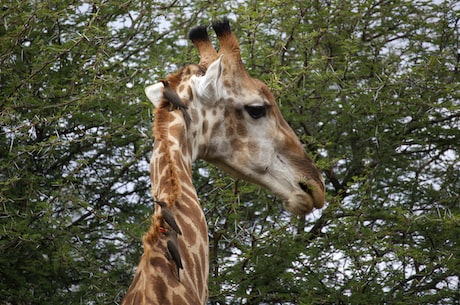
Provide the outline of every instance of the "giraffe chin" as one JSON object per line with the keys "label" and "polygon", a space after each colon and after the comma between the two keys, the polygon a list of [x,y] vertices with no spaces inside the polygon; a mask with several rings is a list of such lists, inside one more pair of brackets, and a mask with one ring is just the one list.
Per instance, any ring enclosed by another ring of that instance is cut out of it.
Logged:
{"label": "giraffe chin", "polygon": [[308,194],[304,192],[297,192],[291,195],[287,200],[283,201],[283,208],[288,211],[292,213],[300,216],[304,216],[312,212],[314,207],[318,207],[314,203],[314,199]]}

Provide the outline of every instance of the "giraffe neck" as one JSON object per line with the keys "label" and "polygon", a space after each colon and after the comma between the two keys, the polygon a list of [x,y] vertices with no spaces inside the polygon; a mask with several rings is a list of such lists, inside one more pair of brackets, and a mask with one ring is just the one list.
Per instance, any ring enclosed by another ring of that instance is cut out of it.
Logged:
{"label": "giraffe neck", "polygon": [[180,229],[182,234],[177,236],[177,244],[183,268],[179,270],[167,246],[167,231],[172,231],[162,217],[161,207],[156,205],[150,228],[143,238],[144,252],[133,282],[130,287],[123,304],[205,304],[207,297],[207,284],[209,264],[209,256],[207,224],[194,187],[192,183],[192,162],[191,145],[187,138],[187,131],[180,111],[170,111],[166,108],[158,108],[155,114],[155,123],[154,128],[155,142],[150,164],[151,170],[152,192],[155,200],[165,202]]}

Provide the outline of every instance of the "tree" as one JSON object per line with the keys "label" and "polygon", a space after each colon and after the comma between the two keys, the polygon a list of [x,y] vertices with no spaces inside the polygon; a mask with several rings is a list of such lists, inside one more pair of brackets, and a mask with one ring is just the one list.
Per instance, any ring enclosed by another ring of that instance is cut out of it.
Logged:
{"label": "tree", "polygon": [[148,226],[153,204],[149,194],[148,162],[152,141],[150,108],[142,88],[175,70],[182,63],[198,61],[196,53],[186,41],[186,32],[194,26],[228,14],[241,43],[244,62],[252,75],[264,80],[272,89],[284,115],[324,173],[328,190],[327,207],[302,220],[282,212],[277,198],[256,186],[235,180],[201,161],[195,165],[194,180],[208,220],[211,252],[210,304],[336,304],[340,303],[457,304],[460,297],[460,175],[460,78],[459,73],[460,9],[455,1],[271,1],[159,2],[138,0],[116,5],[112,3],[28,2],[2,4],[0,35],[0,159],[0,229],[0,294],[3,304],[100,304],[119,302],[130,283],[141,252],[140,238]]}

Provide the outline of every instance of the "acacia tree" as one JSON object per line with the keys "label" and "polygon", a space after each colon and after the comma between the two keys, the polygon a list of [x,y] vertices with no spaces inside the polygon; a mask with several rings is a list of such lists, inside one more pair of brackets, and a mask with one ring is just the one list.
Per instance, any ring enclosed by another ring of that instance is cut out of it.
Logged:
{"label": "acacia tree", "polygon": [[212,3],[197,1],[130,1],[125,3],[13,2],[2,4],[0,32],[0,202],[2,207],[0,221],[0,296],[3,304],[102,304],[119,302],[130,283],[140,255],[141,233],[147,229],[152,203],[149,193],[148,160],[152,142],[150,108],[142,89],[186,62],[197,62],[197,56],[185,35],[192,26],[209,23],[211,19],[228,15],[240,40],[245,64],[251,74],[264,80],[273,91],[283,113],[323,171],[328,189],[327,208],[301,220],[282,212],[278,200],[258,187],[231,178],[201,161],[195,165],[194,180],[208,220],[211,252],[210,304],[306,304],[367,303],[434,304],[459,303],[460,165],[459,10],[456,1],[437,3],[429,1],[265,1],[235,2],[219,0]]}
{"label": "acacia tree", "polygon": [[[238,23],[248,36],[243,48],[253,73],[262,76],[274,90],[290,122],[298,132],[326,175],[329,189],[328,207],[320,214],[291,224],[275,216],[272,208],[267,208],[260,198],[244,198],[239,210],[232,212],[247,241],[230,238],[228,218],[214,236],[231,249],[216,260],[225,266],[214,270],[223,279],[216,284],[216,304],[275,303],[310,304],[323,303],[456,303],[459,298],[459,177],[460,95],[459,76],[459,6],[448,1],[442,3],[403,1],[390,2],[376,1],[302,2],[265,3],[258,2],[241,6]],[[227,270],[224,263],[231,253],[236,257]]]}

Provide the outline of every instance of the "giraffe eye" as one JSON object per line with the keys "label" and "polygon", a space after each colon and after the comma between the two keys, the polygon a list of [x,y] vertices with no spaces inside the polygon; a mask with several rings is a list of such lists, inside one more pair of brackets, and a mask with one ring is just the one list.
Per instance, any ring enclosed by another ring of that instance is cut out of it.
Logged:
{"label": "giraffe eye", "polygon": [[254,119],[258,119],[266,115],[266,107],[264,106],[246,106],[244,107],[248,114]]}

